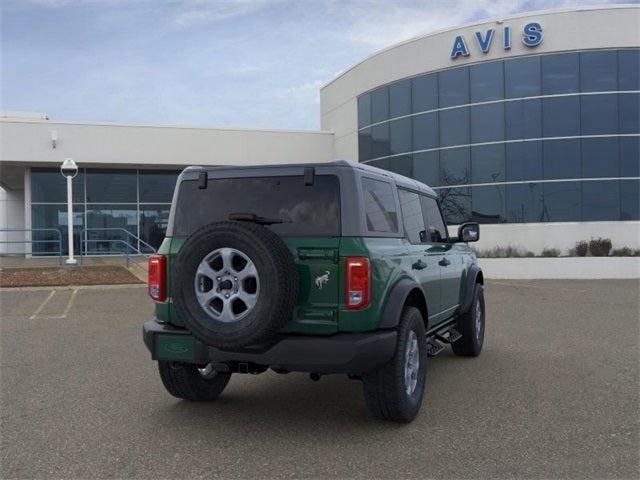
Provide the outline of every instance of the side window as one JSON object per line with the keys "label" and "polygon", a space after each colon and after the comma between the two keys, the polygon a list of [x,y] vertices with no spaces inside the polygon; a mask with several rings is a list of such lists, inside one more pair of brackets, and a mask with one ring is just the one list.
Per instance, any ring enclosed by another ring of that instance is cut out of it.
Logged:
{"label": "side window", "polygon": [[375,180],[363,177],[362,182],[365,210],[368,231],[394,233],[398,231],[398,224],[394,198],[391,185],[387,182]]}
{"label": "side window", "polygon": [[420,196],[414,192],[398,189],[399,194],[401,210],[406,237],[413,244],[426,242],[428,240],[426,232],[425,223],[422,211]]}
{"label": "side window", "polygon": [[445,225],[439,208],[436,200],[433,198],[425,196],[421,196],[422,208],[424,219],[427,225],[431,243],[432,242],[444,242],[448,237],[447,230]]}

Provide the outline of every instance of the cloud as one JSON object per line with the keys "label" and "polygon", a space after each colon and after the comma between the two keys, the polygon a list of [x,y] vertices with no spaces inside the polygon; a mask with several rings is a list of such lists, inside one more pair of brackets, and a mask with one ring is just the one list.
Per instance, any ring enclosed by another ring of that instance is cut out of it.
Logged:
{"label": "cloud", "polygon": [[212,1],[202,0],[186,0],[178,3],[176,7],[176,12],[171,21],[174,26],[181,29],[187,29],[198,25],[214,23],[232,18],[250,14],[267,8],[283,1],[281,0],[216,0]]}

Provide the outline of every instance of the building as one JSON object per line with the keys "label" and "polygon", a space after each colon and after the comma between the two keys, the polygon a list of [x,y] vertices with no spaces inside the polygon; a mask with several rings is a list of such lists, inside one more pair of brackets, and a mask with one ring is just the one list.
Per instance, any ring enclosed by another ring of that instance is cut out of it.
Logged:
{"label": "building", "polygon": [[[75,181],[78,239],[81,228],[124,228],[155,246],[161,237],[176,173],[185,164],[245,164],[328,160],[338,158],[363,162],[415,178],[438,189],[449,225],[475,220],[483,224],[480,248],[513,245],[539,252],[546,246],[569,250],[576,241],[601,236],[611,238],[616,246],[640,247],[640,28],[640,7],[634,4],[528,13],[421,36],[380,51],[341,74],[321,89],[321,132],[236,130],[149,126],[83,124],[51,121],[40,116],[25,118],[6,117],[0,124],[2,134],[0,183],[4,188],[4,223],[16,228],[65,227],[64,185],[56,167],[69,155],[83,168]],[[109,250],[113,247],[96,242],[93,248]],[[33,245],[35,250],[46,251],[50,244]]]}

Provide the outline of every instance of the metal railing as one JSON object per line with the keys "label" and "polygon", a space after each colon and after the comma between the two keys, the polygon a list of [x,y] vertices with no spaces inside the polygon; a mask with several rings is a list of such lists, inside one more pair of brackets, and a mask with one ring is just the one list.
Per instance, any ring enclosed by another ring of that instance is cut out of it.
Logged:
{"label": "metal railing", "polygon": [[[80,234],[80,262],[83,263],[83,257],[90,255],[103,255],[106,253],[102,250],[88,250],[88,244],[93,243],[107,243],[109,244],[109,254],[121,255],[125,257],[127,267],[132,264],[146,271],[147,267],[146,261],[144,263],[135,260],[135,257],[143,256],[146,259],[152,254],[156,253],[156,249],[152,246],[131,232],[123,228],[114,227],[108,228],[84,228]],[[124,238],[87,238],[89,232],[117,232],[126,234]],[[142,247],[146,248],[148,251],[144,252]]]}
{"label": "metal railing", "polygon": [[[62,264],[63,249],[62,244],[62,235],[59,229],[49,228],[36,228],[34,229],[0,229],[0,233],[22,232],[24,233],[28,232],[32,233],[45,232],[51,232],[56,234],[57,238],[53,239],[46,238],[44,239],[39,239],[9,240],[0,240],[0,244],[31,244],[31,252],[0,252],[0,255],[20,255],[37,254],[35,255],[46,254],[57,255],[59,258],[59,263]],[[52,244],[50,243],[57,244],[57,251],[49,252],[33,252],[33,244]]]}

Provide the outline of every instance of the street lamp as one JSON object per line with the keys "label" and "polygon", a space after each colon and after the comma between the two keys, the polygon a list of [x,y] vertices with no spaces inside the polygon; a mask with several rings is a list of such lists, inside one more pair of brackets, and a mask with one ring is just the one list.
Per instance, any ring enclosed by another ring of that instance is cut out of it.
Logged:
{"label": "street lamp", "polygon": [[67,186],[67,203],[68,237],[69,258],[66,260],[66,264],[71,265],[75,265],[77,262],[74,256],[73,231],[72,186],[72,179],[78,174],[78,168],[72,158],[65,159],[60,168],[62,175],[66,178]]}

